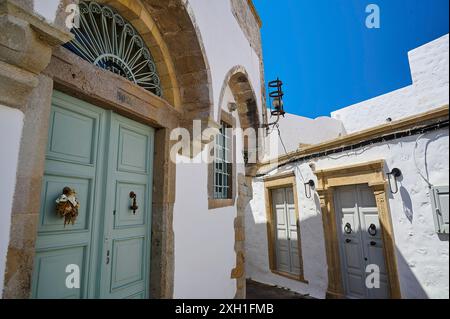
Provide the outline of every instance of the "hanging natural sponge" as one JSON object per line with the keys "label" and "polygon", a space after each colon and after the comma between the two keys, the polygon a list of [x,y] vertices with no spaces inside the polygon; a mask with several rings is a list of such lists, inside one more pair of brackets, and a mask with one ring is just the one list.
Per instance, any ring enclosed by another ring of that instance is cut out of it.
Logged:
{"label": "hanging natural sponge", "polygon": [[56,201],[56,210],[58,215],[62,218],[64,218],[64,226],[70,224],[74,225],[79,213],[79,209],[80,205],[76,196],[76,192],[72,189],[68,187],[63,188],[63,193]]}

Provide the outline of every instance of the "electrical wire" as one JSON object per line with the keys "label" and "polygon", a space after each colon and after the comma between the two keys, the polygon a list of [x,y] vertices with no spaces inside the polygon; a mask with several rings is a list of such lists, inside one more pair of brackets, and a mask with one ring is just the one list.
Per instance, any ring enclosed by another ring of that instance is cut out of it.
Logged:
{"label": "electrical wire", "polygon": [[[419,135],[415,142],[413,153],[413,157],[414,163],[416,170],[419,175],[425,182],[427,184],[429,188],[433,188],[433,184],[429,181],[429,176],[425,177],[425,176],[422,172],[417,162],[417,150],[419,145],[419,141],[429,133],[424,133],[420,135]],[[443,134],[440,134],[436,136],[434,140],[436,140],[442,137],[447,136]],[[424,152],[425,162],[426,160],[426,150],[425,148]],[[430,139],[429,144],[431,141]]]}
{"label": "electrical wire", "polygon": [[[278,164],[279,165],[268,172],[289,164],[306,161],[323,157],[329,157],[333,159],[330,155],[342,153],[346,151],[351,151],[363,148],[364,149],[354,154],[359,155],[371,148],[380,143],[385,143],[390,144],[394,141],[402,138],[420,134],[424,135],[430,132],[434,132],[449,127],[449,120],[445,120],[428,125],[410,129],[404,131],[400,131],[381,136],[375,137],[369,140],[338,148],[314,153],[303,156],[294,156],[285,162]],[[347,153],[341,156],[349,156]],[[428,183],[430,182],[425,178],[424,180]],[[263,176],[264,176],[265,174],[257,174]],[[341,158],[340,156],[334,159]]]}
{"label": "electrical wire", "polygon": [[276,127],[278,131],[278,135],[281,143],[285,152],[285,154],[289,154],[288,153],[283,140],[281,136],[281,132],[279,128],[279,124],[276,124]]}

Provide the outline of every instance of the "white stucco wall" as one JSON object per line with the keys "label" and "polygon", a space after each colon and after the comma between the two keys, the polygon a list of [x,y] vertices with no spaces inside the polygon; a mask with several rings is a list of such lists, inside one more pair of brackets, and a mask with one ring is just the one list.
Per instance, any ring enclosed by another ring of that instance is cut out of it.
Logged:
{"label": "white stucco wall", "polygon": [[[286,113],[285,117],[281,117],[278,123],[280,132],[276,129],[270,131],[269,137],[278,140],[278,146],[276,149],[268,147],[266,159],[276,158],[280,154],[289,153],[298,150],[301,146],[305,146],[319,143],[346,135],[346,132],[341,121],[328,117],[321,117],[314,119],[303,117],[293,114]],[[271,118],[271,120],[275,120],[275,118]],[[281,138],[277,135],[280,134]]]}
{"label": "white stucco wall", "polygon": [[[174,298],[210,298],[219,299],[223,298],[228,299],[234,298],[236,291],[236,280],[231,279],[231,271],[236,265],[234,222],[237,212],[237,205],[213,210],[208,210],[208,164],[201,162],[200,156],[206,157],[207,148],[190,163],[177,164],[176,184],[176,199],[174,209],[175,262]],[[224,95],[223,109],[226,110],[227,102],[234,102],[231,90],[227,88]],[[239,158],[239,162],[243,163],[242,155],[243,141],[236,139],[236,154]],[[246,173],[243,165],[236,165],[236,174]],[[240,127],[239,120],[235,111],[234,116],[237,122],[237,127]],[[182,161],[188,161],[185,157]],[[237,189],[237,183],[233,186]]]}
{"label": "white stucco wall", "polygon": [[332,117],[342,121],[348,133],[356,132],[371,127],[386,123],[386,119],[390,117],[393,121],[412,115],[425,112],[434,108],[442,106],[449,103],[449,34],[446,35],[409,52],[409,58],[413,84],[404,88],[386,94],[336,111],[332,113]]}
{"label": "white stucco wall", "polygon": [[33,4],[33,8],[35,12],[36,13],[45,19],[47,22],[52,23],[55,21],[58,9],[58,7],[60,4],[61,0],[34,0]]}
{"label": "white stucco wall", "polygon": [[233,298],[236,291],[236,281],[231,279],[230,274],[235,265],[234,240],[234,228],[233,223],[236,216],[236,209],[232,207],[209,211],[207,189],[208,169],[207,164],[178,164],[177,171],[176,200],[174,210],[175,260],[174,298]]}
{"label": "white stucco wall", "polygon": [[[403,298],[449,298],[449,252],[448,235],[436,235],[429,187],[418,175],[413,156],[417,135],[389,143],[385,143],[374,146],[361,154],[348,153],[318,160],[314,162],[318,170],[383,159],[387,162],[387,172],[396,166],[403,171],[399,194],[392,195],[389,201],[397,251],[397,258],[402,294]],[[264,184],[259,178],[254,181],[254,198],[247,212],[246,220],[247,276],[261,282],[278,285],[303,293],[308,293],[315,297],[324,298],[328,282],[322,219],[318,197],[306,199],[303,184],[311,178],[316,179],[307,162],[299,165],[284,167],[283,170],[295,170],[297,178],[300,216],[300,226],[305,279],[309,281],[309,285],[304,284],[275,275],[269,272],[264,191]],[[423,174],[429,173],[429,181],[435,186],[449,185],[449,135],[447,129],[428,134],[419,140],[416,152],[416,161]]]}
{"label": "white stucco wall", "polygon": [[235,66],[243,66],[247,72],[256,97],[259,110],[260,120],[262,115],[261,106],[261,93],[260,64],[258,56],[248,41],[234,16],[233,17],[230,1],[190,0],[188,2],[195,16],[195,20],[200,30],[211,72],[213,93],[215,110],[215,120],[217,120],[219,115],[219,103],[220,95],[226,74]]}
{"label": "white stucco wall", "polygon": [[23,124],[23,113],[15,109],[0,105],[0,148],[1,152],[0,161],[0,300],[2,296],[7,251],[9,242],[10,227],[11,221],[11,212],[16,179],[18,157],[19,153],[20,142]]}
{"label": "white stucco wall", "polygon": [[[174,209],[175,261],[174,298],[197,298],[232,299],[236,293],[236,280],[231,278],[231,271],[236,265],[234,221],[237,215],[237,203],[233,206],[210,210],[208,208],[208,164],[200,163],[199,156],[206,157],[207,149],[190,163],[177,164],[176,184],[176,197]],[[243,144],[242,140],[236,138],[236,157],[238,163],[244,163],[242,154]],[[235,102],[228,86],[225,91],[222,108],[226,110],[228,102]],[[234,186],[237,191],[237,175],[245,173],[245,167],[241,164],[236,164],[236,182]],[[237,127],[240,127],[239,116],[234,112]]]}
{"label": "white stucco wall", "polygon": [[[236,280],[231,279],[231,271],[236,265],[234,222],[237,212],[237,205],[208,211],[208,164],[177,164],[176,181],[176,197],[174,209],[175,261],[174,298],[234,298],[236,291]],[[259,58],[250,45],[232,13],[229,1],[189,0],[189,7],[201,34],[211,73],[214,104],[214,118],[218,122],[221,108],[227,111],[228,102],[235,102],[229,87],[225,91],[222,105],[220,105],[220,95],[227,73],[235,66],[243,66],[247,72],[252,86],[255,90],[258,107],[261,115],[261,103]],[[243,147],[242,140],[236,139],[236,156],[240,158],[239,163],[243,163],[242,155]],[[243,165],[237,165],[236,174],[245,173]],[[238,127],[240,127],[238,115],[234,112]]]}

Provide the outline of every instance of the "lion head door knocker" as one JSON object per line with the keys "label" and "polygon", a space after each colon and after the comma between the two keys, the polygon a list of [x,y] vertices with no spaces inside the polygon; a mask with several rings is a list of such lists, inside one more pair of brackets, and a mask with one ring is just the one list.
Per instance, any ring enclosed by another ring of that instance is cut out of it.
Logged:
{"label": "lion head door knocker", "polygon": [[350,223],[346,223],[345,227],[344,225],[344,230],[346,234],[351,234],[352,232],[353,231]]}
{"label": "lion head door knocker", "polygon": [[58,198],[56,201],[56,210],[58,215],[62,218],[64,218],[64,227],[70,224],[74,225],[78,216],[80,204],[76,196],[76,192],[72,189],[68,187],[65,187],[62,194]]}
{"label": "lion head door knocker", "polygon": [[377,228],[375,224],[371,224],[368,229],[368,233],[372,236],[376,236],[377,234]]}

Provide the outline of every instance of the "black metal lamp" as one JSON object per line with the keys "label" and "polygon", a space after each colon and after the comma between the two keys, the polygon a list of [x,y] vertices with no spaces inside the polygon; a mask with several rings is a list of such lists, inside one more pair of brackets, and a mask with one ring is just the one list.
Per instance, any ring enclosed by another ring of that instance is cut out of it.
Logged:
{"label": "black metal lamp", "polygon": [[282,89],[283,83],[278,77],[277,79],[268,83],[269,91],[269,96],[271,100],[271,116],[277,118],[274,122],[267,124],[267,130],[271,126],[277,126],[281,116],[285,117],[283,116],[287,113],[284,110],[284,103],[283,101],[284,93]]}
{"label": "black metal lamp", "polygon": [[282,89],[283,83],[278,77],[277,80],[269,82],[268,87],[269,85],[269,95],[272,100],[272,108],[271,115],[274,116],[283,116],[285,115],[283,99],[284,93]]}
{"label": "black metal lamp", "polygon": [[305,190],[305,194],[308,199],[310,199],[312,196],[312,190],[315,186],[315,184],[314,180],[310,179],[307,183],[304,184]]}
{"label": "black metal lamp", "polygon": [[[399,190],[399,188],[397,184],[397,179],[402,176],[402,172],[401,170],[397,168],[393,168],[391,172],[389,173],[387,173],[389,185],[390,190],[392,194],[397,194]],[[392,178],[394,179],[395,183],[395,191],[394,191],[392,183]]]}

